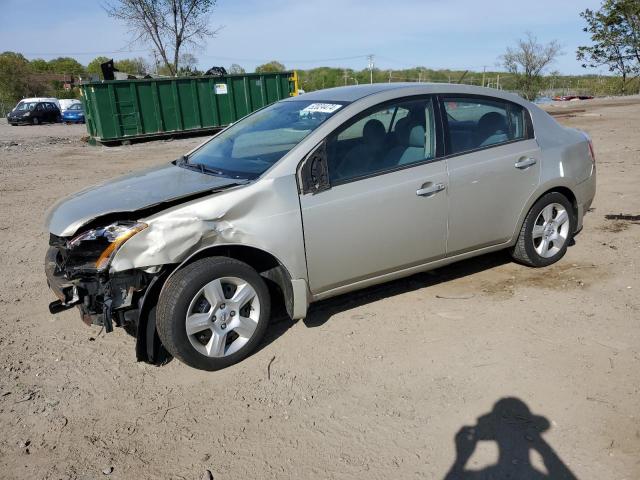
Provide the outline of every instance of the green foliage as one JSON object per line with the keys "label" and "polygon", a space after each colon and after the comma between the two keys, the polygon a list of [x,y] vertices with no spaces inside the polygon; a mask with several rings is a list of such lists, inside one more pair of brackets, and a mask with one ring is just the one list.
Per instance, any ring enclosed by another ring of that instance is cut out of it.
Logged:
{"label": "green foliage", "polygon": [[281,63],[274,60],[267,63],[257,66],[255,70],[256,73],[274,73],[281,72],[286,70],[285,66]]}
{"label": "green foliage", "polygon": [[59,57],[49,61],[50,71],[54,73],[72,75],[84,75],[86,71],[84,66],[82,65],[76,60],[70,57]]}
{"label": "green foliage", "polygon": [[118,71],[127,73],[133,75],[146,75],[148,72],[148,68],[146,63],[144,59],[140,57],[136,58],[119,60],[114,62],[114,66]]}
{"label": "green foliage", "polygon": [[34,73],[29,61],[21,54],[13,52],[5,52],[0,55],[0,113],[4,113],[11,108],[22,98],[30,96],[38,96],[46,94],[49,90],[49,85]]}
{"label": "green foliage", "polygon": [[102,73],[100,65],[110,60],[108,57],[102,56],[98,56],[91,61],[87,66],[86,70],[88,74],[99,75],[102,79]]}
{"label": "green foliage", "polygon": [[[118,71],[127,73],[133,75],[144,75],[148,73],[149,69],[148,65],[144,58],[140,57],[135,58],[118,60],[114,62],[114,66]],[[92,75],[98,75],[101,79],[103,78],[100,65],[110,60],[110,58],[102,56],[98,56],[89,63],[86,69],[86,73]]]}
{"label": "green foliage", "polygon": [[51,65],[45,60],[41,59],[34,59],[29,62],[31,67],[31,70],[35,72],[43,73],[47,73],[52,71]]}
{"label": "green foliage", "polygon": [[26,78],[29,69],[27,60],[20,54],[12,52],[3,52],[0,56],[0,108],[6,111],[7,106],[14,104],[19,98],[23,97],[28,90]]}
{"label": "green foliage", "polygon": [[582,66],[586,68],[597,68],[605,65],[610,71],[622,77],[622,89],[624,93],[628,77],[640,75],[640,0],[605,0],[598,12],[587,9],[580,14],[585,21],[587,25],[583,30],[591,35],[592,44],[588,46],[579,46],[577,52],[577,59],[584,62]]}

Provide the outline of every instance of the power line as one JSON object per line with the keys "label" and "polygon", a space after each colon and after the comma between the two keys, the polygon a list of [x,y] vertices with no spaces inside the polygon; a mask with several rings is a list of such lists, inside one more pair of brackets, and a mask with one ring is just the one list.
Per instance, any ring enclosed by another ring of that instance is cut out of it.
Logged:
{"label": "power line", "polygon": [[94,55],[108,54],[119,53],[134,53],[149,52],[153,51],[149,49],[139,50],[133,50],[119,49],[121,50],[107,51],[81,52],[20,52],[24,55],[35,56],[55,56]]}
{"label": "power line", "polygon": [[349,60],[362,58],[366,58],[368,55],[360,55],[344,57],[340,57],[317,59],[286,59],[278,58],[276,54],[270,58],[252,58],[230,57],[215,55],[207,55],[199,54],[197,57],[204,58],[233,61],[256,62],[267,62],[275,59],[287,63],[315,63],[333,61]]}

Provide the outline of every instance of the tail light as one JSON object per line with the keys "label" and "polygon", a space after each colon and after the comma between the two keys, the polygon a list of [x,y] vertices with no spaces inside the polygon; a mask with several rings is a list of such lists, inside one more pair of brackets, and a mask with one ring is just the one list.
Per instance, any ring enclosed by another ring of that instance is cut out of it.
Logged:
{"label": "tail light", "polygon": [[588,142],[589,150],[592,161],[592,162],[595,166],[595,159],[596,161],[593,145],[592,141],[589,137]]}
{"label": "tail light", "polygon": [[595,167],[595,163],[596,159],[592,141],[589,135],[585,132],[581,132],[587,141],[589,150],[589,152],[592,162]]}

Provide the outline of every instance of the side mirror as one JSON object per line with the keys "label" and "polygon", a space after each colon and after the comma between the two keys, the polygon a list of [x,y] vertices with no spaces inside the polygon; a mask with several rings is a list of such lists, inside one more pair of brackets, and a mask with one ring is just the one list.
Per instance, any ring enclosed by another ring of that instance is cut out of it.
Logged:
{"label": "side mirror", "polygon": [[302,193],[310,193],[315,194],[330,188],[329,176],[328,172],[327,161],[326,140],[320,143],[306,158],[301,169]]}

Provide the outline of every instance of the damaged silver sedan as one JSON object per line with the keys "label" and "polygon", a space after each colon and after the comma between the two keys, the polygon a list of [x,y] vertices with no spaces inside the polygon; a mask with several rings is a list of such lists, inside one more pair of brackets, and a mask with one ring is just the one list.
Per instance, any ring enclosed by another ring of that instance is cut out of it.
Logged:
{"label": "damaged silver sedan", "polygon": [[563,127],[536,106],[515,95],[488,89],[457,85],[378,84],[324,90],[278,102],[248,116],[174,162],[134,174],[77,193],[53,206],[46,220],[51,242],[46,258],[46,277],[58,300],[50,304],[52,314],[77,306],[85,323],[103,325],[108,332],[118,325],[136,337],[137,359],[153,363],[164,363],[169,354],[198,369],[216,370],[237,362],[254,350],[266,332],[274,303],[282,303],[291,319],[304,318],[312,302],[496,250],[508,249],[516,261],[535,267],[548,266],[563,257],[595,195],[595,160],[590,140],[583,132]]}

